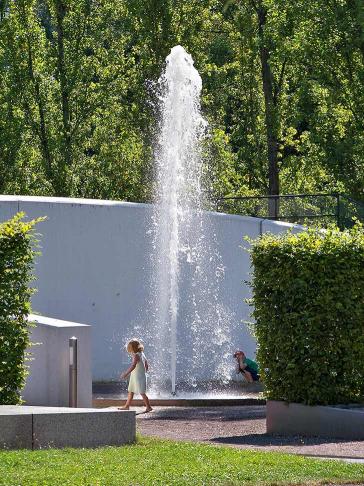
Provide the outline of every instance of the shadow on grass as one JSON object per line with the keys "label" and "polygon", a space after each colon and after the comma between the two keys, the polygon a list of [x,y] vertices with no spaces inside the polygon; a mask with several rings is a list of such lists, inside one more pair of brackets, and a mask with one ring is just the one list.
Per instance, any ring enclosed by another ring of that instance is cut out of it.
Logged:
{"label": "shadow on grass", "polygon": [[350,442],[356,442],[350,440],[319,437],[286,436],[282,436],[267,434],[248,434],[244,435],[223,437],[218,437],[207,439],[211,442],[228,445],[240,445],[263,446],[294,446],[301,447],[307,445],[318,445],[334,443],[338,444]]}

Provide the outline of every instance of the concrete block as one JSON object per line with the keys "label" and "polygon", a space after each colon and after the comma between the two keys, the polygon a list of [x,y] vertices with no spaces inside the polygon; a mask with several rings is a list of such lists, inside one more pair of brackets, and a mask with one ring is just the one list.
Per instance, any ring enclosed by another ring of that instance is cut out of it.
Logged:
{"label": "concrete block", "polygon": [[19,449],[24,448],[31,449],[73,447],[89,448],[103,446],[121,445],[135,442],[136,436],[136,420],[134,411],[127,411],[83,409],[60,407],[7,406],[0,406],[0,449]]}
{"label": "concrete block", "polygon": [[11,218],[17,213],[21,211],[19,201],[17,200],[17,196],[8,196],[0,195],[0,222],[1,222],[5,221]]}
{"label": "concrete block", "polygon": [[290,231],[293,233],[298,233],[304,231],[305,228],[301,225],[295,224],[294,225],[290,223],[282,221],[278,221],[263,219],[261,222],[261,233],[266,233],[268,232],[274,234],[286,233]]}
{"label": "concrete block", "polygon": [[27,405],[68,407],[69,403],[69,339],[74,336],[78,339],[78,362],[77,379],[78,383],[77,398],[77,406],[85,408],[90,407],[92,403],[91,347],[91,326],[38,315],[29,315],[28,320],[37,326],[31,329],[31,342],[36,343],[27,350],[33,355],[29,365],[29,374],[26,381],[26,385],[22,393],[24,399]]}
{"label": "concrete block", "polygon": [[84,409],[74,409],[73,413],[64,413],[60,411],[55,413],[45,410],[37,410],[33,415],[33,448],[38,449],[50,447],[54,448],[71,447],[79,447],[90,448],[102,446],[113,446],[131,443],[135,442],[136,434],[136,427],[135,412],[131,411],[119,411]]}
{"label": "concrete block", "polygon": [[0,449],[32,449],[32,414],[25,412],[13,410],[9,407],[0,407]]}
{"label": "concrete block", "polygon": [[267,433],[286,435],[318,436],[351,440],[364,440],[364,408],[356,407],[322,406],[310,406],[294,403],[288,403],[280,401],[267,401],[267,413],[266,417]]}

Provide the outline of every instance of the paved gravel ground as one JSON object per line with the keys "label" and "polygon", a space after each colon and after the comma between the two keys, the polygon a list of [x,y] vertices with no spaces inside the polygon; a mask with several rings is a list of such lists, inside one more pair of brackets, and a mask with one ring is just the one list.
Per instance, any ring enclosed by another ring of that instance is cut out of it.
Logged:
{"label": "paved gravel ground", "polygon": [[355,462],[364,462],[364,441],[356,441],[352,442],[314,437],[289,436],[285,437],[265,434],[265,406],[230,406],[228,407],[214,407],[210,408],[204,407],[189,408],[181,407],[155,407],[152,413],[142,413],[143,408],[139,407],[135,409],[137,413],[137,423],[138,431],[143,435],[178,440],[194,441],[217,444],[245,449],[251,449],[269,451],[277,451],[326,458],[351,459]]}

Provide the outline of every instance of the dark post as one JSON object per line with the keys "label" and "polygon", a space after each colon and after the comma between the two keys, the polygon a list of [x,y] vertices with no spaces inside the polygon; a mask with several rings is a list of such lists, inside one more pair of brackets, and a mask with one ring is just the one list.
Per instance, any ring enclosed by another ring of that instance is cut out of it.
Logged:
{"label": "dark post", "polygon": [[279,218],[279,200],[280,196],[278,195],[269,195],[268,198],[268,214],[269,218],[276,220]]}
{"label": "dark post", "polygon": [[336,211],[337,225],[339,229],[344,229],[341,227],[340,214],[340,194],[336,194],[336,202],[337,206]]}
{"label": "dark post", "polygon": [[69,407],[77,408],[77,338],[72,336],[69,340]]}

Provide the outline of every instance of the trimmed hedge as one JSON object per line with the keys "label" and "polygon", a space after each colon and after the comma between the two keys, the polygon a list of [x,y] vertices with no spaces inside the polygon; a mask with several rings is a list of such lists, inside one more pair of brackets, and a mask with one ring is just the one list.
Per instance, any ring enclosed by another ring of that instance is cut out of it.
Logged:
{"label": "trimmed hedge", "polygon": [[30,298],[33,292],[29,285],[32,279],[33,262],[35,254],[34,248],[37,242],[33,232],[34,225],[40,220],[34,220],[26,223],[21,221],[24,214],[20,212],[12,219],[0,225],[0,404],[16,404],[21,402],[19,392],[24,385],[26,376],[25,351],[29,343],[29,326],[26,318],[30,311]]}
{"label": "trimmed hedge", "polygon": [[267,234],[254,241],[251,251],[253,268],[252,291],[253,316],[255,320],[254,329],[258,344],[257,359],[260,364],[267,399],[315,405],[321,405],[359,402],[364,399],[364,231],[358,226],[352,230],[343,232],[335,229],[324,231],[311,230],[297,234],[273,235]]}

